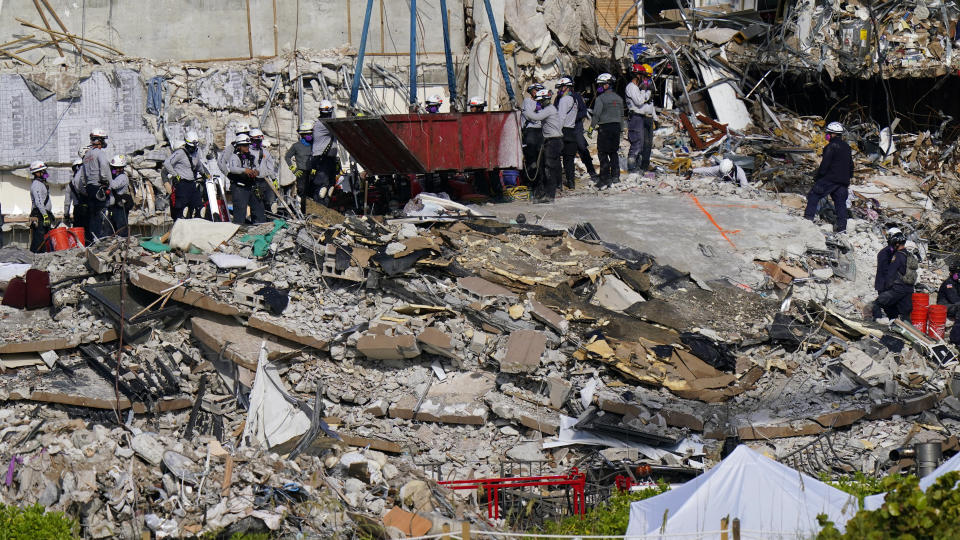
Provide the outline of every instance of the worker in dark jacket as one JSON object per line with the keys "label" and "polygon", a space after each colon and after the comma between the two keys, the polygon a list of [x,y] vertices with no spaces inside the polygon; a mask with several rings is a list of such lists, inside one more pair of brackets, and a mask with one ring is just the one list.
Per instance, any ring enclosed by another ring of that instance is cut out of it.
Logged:
{"label": "worker in dark jacket", "polygon": [[908,320],[912,309],[912,295],[917,279],[918,257],[906,247],[913,242],[903,240],[902,232],[898,234],[895,246],[896,250],[892,257],[884,277],[884,291],[880,293],[873,306],[873,316],[878,322],[885,323],[884,314],[890,319],[899,318]]}
{"label": "worker in dark jacket", "polygon": [[540,83],[534,83],[527,87],[528,96],[524,97],[521,108],[523,113],[521,128],[524,163],[524,170],[528,181],[533,184],[538,192],[542,192],[542,175],[541,171],[543,138],[541,121],[529,120],[526,113],[534,113],[537,109],[536,93],[545,88]]}
{"label": "worker in dark jacket", "polygon": [[960,259],[956,259],[950,263],[949,270],[949,276],[941,285],[938,291],[937,300],[937,304],[943,305],[947,306],[949,317],[956,319],[960,311]]}
{"label": "worker in dark jacket", "polygon": [[874,287],[878,293],[882,293],[885,289],[885,277],[891,260],[896,250],[895,244],[905,242],[904,236],[899,228],[893,227],[887,231],[887,237],[888,245],[883,248],[877,255],[877,269]]}
{"label": "worker in dark jacket", "polygon": [[826,129],[826,135],[829,142],[823,151],[822,160],[817,172],[817,177],[814,185],[807,197],[807,204],[804,218],[813,221],[819,202],[825,197],[829,195],[833,201],[835,207],[837,218],[834,231],[838,233],[845,232],[848,218],[847,205],[848,188],[853,174],[852,152],[849,146],[843,139],[844,127],[838,122],[831,122]]}
{"label": "worker in dark jacket", "polygon": [[623,125],[624,101],[612,88],[614,77],[608,73],[602,73],[596,79],[598,96],[594,103],[593,115],[589,132],[592,136],[593,130],[599,126],[599,132],[597,142],[597,149],[600,168],[598,181],[596,187],[601,190],[619,181],[620,167],[618,151]]}

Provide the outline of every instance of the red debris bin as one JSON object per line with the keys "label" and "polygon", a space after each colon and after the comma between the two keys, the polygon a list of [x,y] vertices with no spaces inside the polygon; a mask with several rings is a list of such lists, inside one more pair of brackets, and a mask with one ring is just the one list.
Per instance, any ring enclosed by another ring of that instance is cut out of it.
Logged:
{"label": "red debris bin", "polygon": [[420,174],[444,171],[460,171],[520,168],[522,164],[519,111],[500,112],[384,115],[377,117],[352,117],[323,120],[354,159],[367,171],[376,175],[399,174]]}

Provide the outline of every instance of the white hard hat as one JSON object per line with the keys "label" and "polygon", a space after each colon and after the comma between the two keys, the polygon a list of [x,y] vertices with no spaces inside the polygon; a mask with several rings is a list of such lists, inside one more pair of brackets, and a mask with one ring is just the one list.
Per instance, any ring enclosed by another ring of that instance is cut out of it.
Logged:
{"label": "white hard hat", "polygon": [[469,105],[472,106],[482,106],[484,107],[488,104],[479,96],[475,96],[470,98]]}
{"label": "white hard hat", "polygon": [[111,167],[116,167],[121,168],[127,166],[127,160],[125,155],[120,154],[113,156],[109,163]]}
{"label": "white hard hat", "polygon": [[249,124],[245,123],[238,123],[236,126],[235,131],[235,135],[238,135],[242,133],[248,133],[250,132],[250,128]]}
{"label": "white hard hat", "polygon": [[320,102],[319,106],[319,110],[322,112],[326,112],[331,111],[334,107],[332,102],[326,99],[324,99]]}
{"label": "white hard hat", "polygon": [[558,81],[555,86],[559,88],[559,87],[572,86],[574,85],[572,79],[566,76],[562,76]]}
{"label": "white hard hat", "polygon": [[732,160],[726,158],[721,161],[720,166],[720,172],[725,175],[731,173],[734,168],[734,164]]}
{"label": "white hard hat", "polygon": [[827,133],[836,134],[843,134],[845,130],[843,125],[838,122],[832,122],[827,125],[826,130]]}
{"label": "white hard hat", "polygon": [[305,121],[300,124],[298,128],[298,133],[303,133],[310,132],[312,133],[314,127],[314,123],[309,121]]}
{"label": "white hard hat", "polygon": [[83,164],[83,160],[81,158],[77,158],[72,162],[72,166],[79,166]]}
{"label": "white hard hat", "polygon": [[184,138],[184,143],[190,145],[197,145],[199,141],[199,135],[194,131],[192,130],[187,132]]}
{"label": "white hard hat", "polygon": [[535,96],[535,100],[539,101],[544,100],[548,100],[552,98],[552,95],[550,91],[546,89],[542,89],[537,92]]}
{"label": "white hard hat", "polygon": [[250,144],[250,137],[246,133],[242,133],[238,135],[234,141],[234,145],[249,144]]}
{"label": "white hard hat", "polygon": [[896,233],[899,233],[903,231],[900,228],[896,227],[892,227],[886,231],[887,236],[890,236]]}
{"label": "white hard hat", "polygon": [[597,77],[596,82],[598,84],[612,84],[614,81],[614,77],[609,73],[602,73]]}
{"label": "white hard hat", "polygon": [[30,173],[34,173],[43,171],[47,169],[47,167],[43,161],[36,161],[31,163],[29,170]]}
{"label": "white hard hat", "polygon": [[443,100],[441,96],[437,94],[433,95],[429,96],[426,101],[427,106],[428,105],[439,105],[443,103]]}
{"label": "white hard hat", "polygon": [[96,128],[90,131],[90,138],[99,138],[104,139],[108,138],[105,130],[101,128]]}
{"label": "white hard hat", "polygon": [[254,128],[250,131],[249,135],[251,139],[257,137],[261,137],[261,139],[264,135],[262,131],[258,128]]}
{"label": "white hard hat", "polygon": [[90,146],[89,145],[87,146],[83,146],[79,147],[77,154],[78,154],[78,157],[82,159],[85,155]]}

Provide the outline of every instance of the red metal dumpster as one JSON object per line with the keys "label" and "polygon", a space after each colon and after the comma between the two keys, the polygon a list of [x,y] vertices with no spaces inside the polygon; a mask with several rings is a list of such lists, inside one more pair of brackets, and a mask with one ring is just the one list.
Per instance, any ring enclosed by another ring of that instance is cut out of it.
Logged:
{"label": "red metal dumpster", "polygon": [[323,120],[345,148],[364,169],[374,174],[419,174],[442,171],[457,171],[520,168],[522,163],[519,113],[515,111],[502,112],[386,115],[378,117],[353,117]]}

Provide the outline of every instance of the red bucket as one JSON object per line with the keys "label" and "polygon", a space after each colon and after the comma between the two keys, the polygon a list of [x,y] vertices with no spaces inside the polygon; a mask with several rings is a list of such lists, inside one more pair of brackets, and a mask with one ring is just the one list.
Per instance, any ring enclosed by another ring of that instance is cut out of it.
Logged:
{"label": "red bucket", "polygon": [[76,247],[78,246],[76,236],[71,231],[64,227],[59,227],[50,230],[45,237],[45,242],[47,245],[47,250],[51,252],[64,250]]}
{"label": "red bucket", "polygon": [[85,246],[85,231],[84,227],[73,227],[68,229],[74,236],[79,246]]}
{"label": "red bucket", "polygon": [[926,331],[928,335],[936,339],[942,339],[944,334],[947,317],[947,308],[945,305],[935,304],[928,307],[928,322]]}
{"label": "red bucket", "polygon": [[912,293],[912,305],[914,309],[921,306],[929,306],[929,293]]}
{"label": "red bucket", "polygon": [[912,309],[910,319],[913,326],[922,333],[926,333],[928,310],[928,305],[918,306],[915,305]]}

